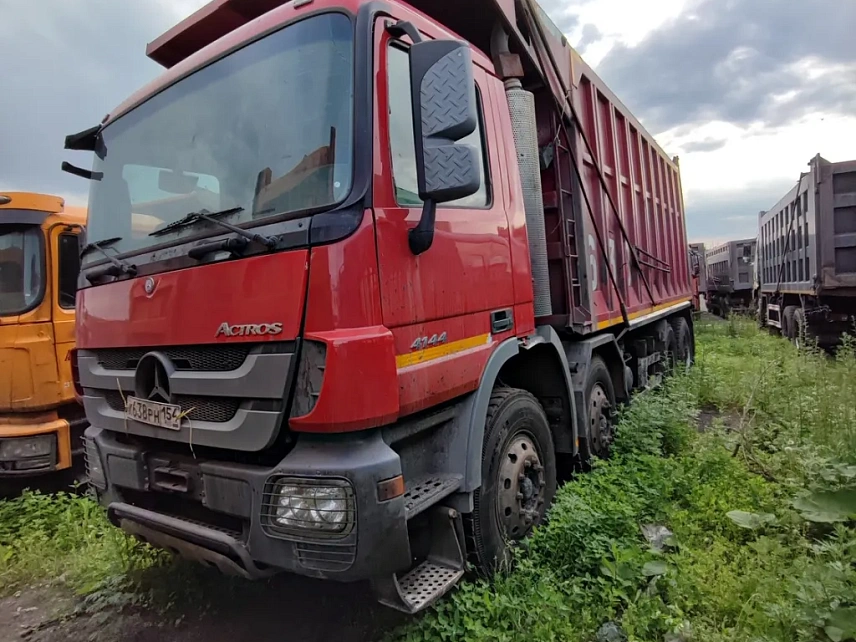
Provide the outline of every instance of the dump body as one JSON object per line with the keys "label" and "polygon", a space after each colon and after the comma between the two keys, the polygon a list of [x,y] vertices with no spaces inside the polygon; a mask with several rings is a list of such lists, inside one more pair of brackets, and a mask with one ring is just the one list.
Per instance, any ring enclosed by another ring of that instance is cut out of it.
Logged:
{"label": "dump body", "polygon": [[[482,506],[503,513],[484,522],[477,546],[521,538],[542,518],[556,484],[555,452],[565,461],[607,454],[616,404],[629,400],[631,390],[653,387],[677,362],[689,367],[693,352],[690,282],[678,168],[530,2],[378,2],[338,0],[287,3],[216,0],[151,44],[147,53],[169,69],[115,110],[100,125],[67,138],[67,148],[95,150],[88,235],[109,244],[111,258],[89,253],[80,278],[78,360],[83,402],[92,425],[85,434],[90,476],[113,523],[153,543],[251,578],[282,570],[342,581],[371,578],[381,601],[410,612],[424,608],[462,577],[468,544],[460,536]],[[528,431],[494,444],[496,431],[510,429],[499,408],[527,409]],[[483,459],[487,443],[517,450]]]}
{"label": "dump body", "polygon": [[706,250],[706,263],[708,278],[707,290],[728,293],[748,291],[753,290],[756,239],[743,239],[724,243]]}
{"label": "dump body", "polygon": [[759,283],[761,292],[770,294],[785,291],[806,295],[856,296],[856,160],[832,164],[818,155],[811,161],[809,171],[802,175],[797,185],[769,210],[759,215]]}
{"label": "dump body", "polygon": [[[841,333],[849,331],[856,308],[856,161],[832,163],[817,155],[809,162],[809,171],[800,175],[796,185],[769,210],[759,214],[759,252],[758,279],[763,308],[762,319],[796,340],[796,323],[805,320],[809,332],[824,344],[835,345]],[[796,309],[802,310],[795,323],[789,323]],[[785,308],[790,308],[787,322],[784,318]]]}
{"label": "dump body", "polygon": [[742,239],[721,244],[705,250],[705,261],[707,274],[705,291],[708,308],[714,313],[726,317],[731,311],[740,312],[750,312],[753,308],[754,294],[756,239]]}
{"label": "dump body", "polygon": [[[549,83],[549,90],[533,89],[538,117],[538,144],[544,153],[541,174],[546,224],[552,316],[541,320],[585,335],[690,300],[692,291],[687,263],[685,218],[678,162],[667,155],[635,117],[575,51],[547,15],[533,2],[535,16],[541,22],[548,51],[539,55],[533,46],[521,44],[523,62],[540,68]],[[417,0],[413,5],[465,35],[474,34],[472,41],[490,50],[484,31],[471,24],[470,15],[500,15],[511,28],[511,41],[526,42],[521,33],[527,30],[524,6],[509,0],[474,0],[467,12],[452,4]],[[572,95],[573,109],[579,117],[568,138],[559,126],[561,119],[553,112],[555,96]]]}
{"label": "dump body", "polygon": [[72,381],[70,352],[74,346],[75,294],[79,260],[79,240],[86,219],[84,211],[65,207],[62,199],[47,195],[8,192],[0,194],[0,477],[22,477],[71,467],[73,453],[81,450],[80,440],[85,424],[83,409],[76,401]]}

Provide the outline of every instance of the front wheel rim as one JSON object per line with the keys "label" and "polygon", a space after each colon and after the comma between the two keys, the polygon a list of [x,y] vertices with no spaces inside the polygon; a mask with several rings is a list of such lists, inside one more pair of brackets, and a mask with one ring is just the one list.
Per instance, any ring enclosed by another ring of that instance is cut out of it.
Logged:
{"label": "front wheel rim", "polygon": [[534,438],[528,433],[523,432],[515,435],[509,442],[502,456],[499,472],[499,491],[497,495],[497,511],[498,519],[507,537],[513,540],[523,539],[539,518],[544,508],[546,481],[543,463]]}

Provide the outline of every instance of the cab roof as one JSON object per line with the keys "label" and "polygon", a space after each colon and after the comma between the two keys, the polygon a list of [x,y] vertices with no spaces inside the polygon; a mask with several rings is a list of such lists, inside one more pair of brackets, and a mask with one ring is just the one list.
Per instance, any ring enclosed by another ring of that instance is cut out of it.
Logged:
{"label": "cab roof", "polygon": [[7,192],[0,192],[0,223],[3,223],[3,210],[25,210],[37,212],[45,212],[50,214],[45,223],[64,223],[85,225],[87,218],[87,208],[78,206],[66,206],[63,198],[53,195],[28,192]]}
{"label": "cab roof", "polygon": [[25,192],[0,192],[0,210],[4,209],[31,210],[44,212],[57,213],[63,211],[64,207],[64,201],[61,197],[45,194]]}

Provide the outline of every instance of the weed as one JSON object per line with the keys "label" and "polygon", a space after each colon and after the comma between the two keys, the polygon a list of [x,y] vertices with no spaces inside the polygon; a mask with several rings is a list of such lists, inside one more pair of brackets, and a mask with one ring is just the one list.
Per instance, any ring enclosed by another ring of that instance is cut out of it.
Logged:
{"label": "weed", "polygon": [[[698,325],[697,365],[688,376],[672,380],[658,393],[641,395],[622,415],[612,458],[560,489],[548,520],[521,549],[516,570],[489,583],[466,584],[425,617],[391,636],[403,640],[574,640],[587,641],[602,637],[604,624],[618,625],[629,640],[781,641],[846,640],[856,633],[856,531],[852,523],[856,450],[856,357],[851,339],[833,360],[813,349],[798,351],[784,340],[759,332],[750,321],[733,317],[726,323],[703,323]],[[650,549],[639,528],[645,524],[665,524],[673,533],[663,551]],[[703,435],[696,430],[695,419],[701,408],[722,418],[707,421]]]}

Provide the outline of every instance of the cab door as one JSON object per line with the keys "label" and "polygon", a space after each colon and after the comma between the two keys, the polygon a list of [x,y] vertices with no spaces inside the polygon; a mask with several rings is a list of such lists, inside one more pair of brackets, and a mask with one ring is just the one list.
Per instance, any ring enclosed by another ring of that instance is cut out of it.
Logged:
{"label": "cab door", "polygon": [[77,287],[77,280],[80,269],[80,228],[62,225],[52,228],[50,236],[50,253],[49,266],[52,282],[52,312],[57,368],[59,379],[59,395],[61,402],[75,399],[71,371],[70,351],[75,347],[75,302]]}
{"label": "cab door", "polygon": [[417,225],[422,211],[417,185],[409,69],[409,39],[392,36],[385,26],[398,20],[411,21],[426,39],[450,36],[431,32],[438,28],[403,7],[395,8],[402,15],[380,19],[375,26],[375,168],[374,201],[383,322],[395,337],[400,386],[400,407],[403,414],[443,401],[476,388],[485,362],[496,343],[513,334],[514,295],[509,224],[501,191],[493,188],[492,181],[499,183],[503,169],[495,144],[491,82],[499,82],[477,64],[475,68],[479,121],[475,132],[461,141],[477,148],[481,162],[481,187],[477,193],[454,202],[437,204],[433,244],[426,252],[414,257],[408,246],[408,231]]}

